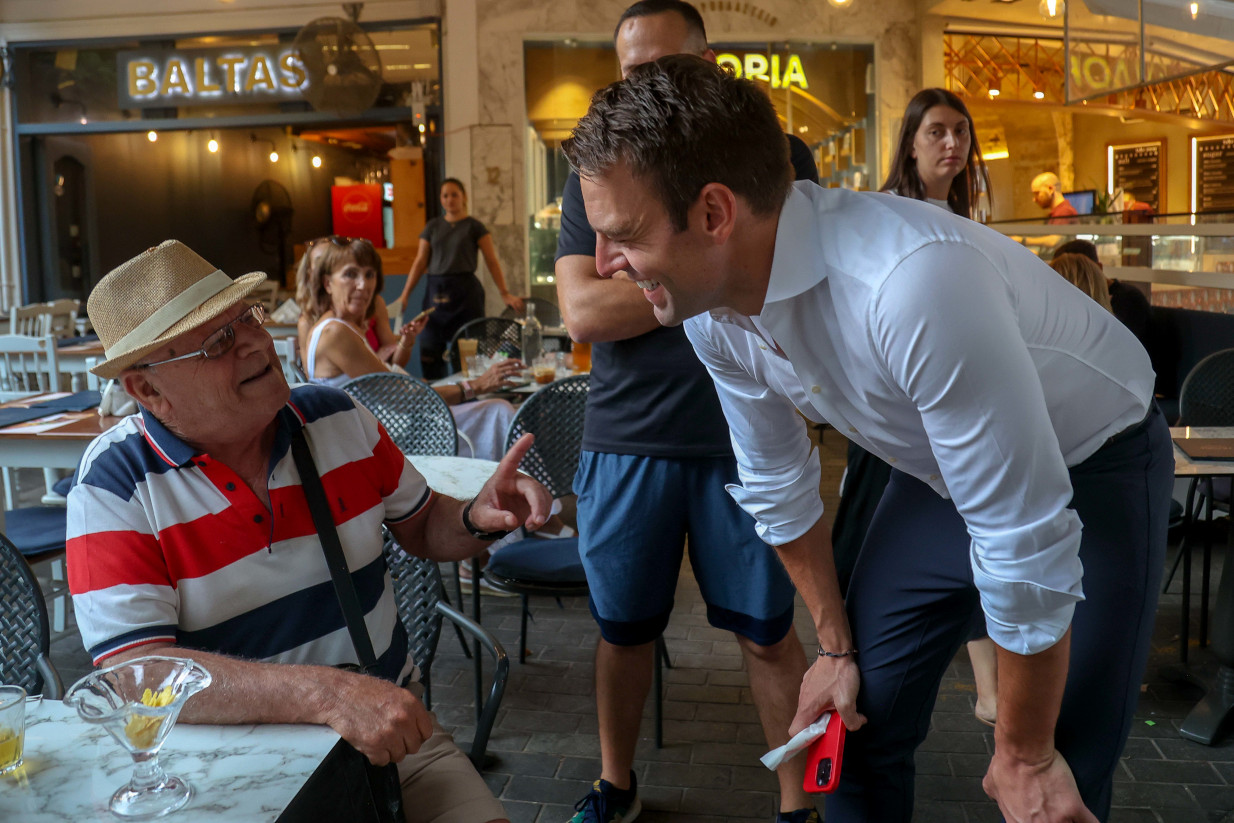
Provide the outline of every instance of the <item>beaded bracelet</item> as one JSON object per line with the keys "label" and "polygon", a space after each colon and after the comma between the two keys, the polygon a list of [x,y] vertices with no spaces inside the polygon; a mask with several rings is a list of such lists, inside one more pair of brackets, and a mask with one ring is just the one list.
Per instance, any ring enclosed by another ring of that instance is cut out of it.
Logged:
{"label": "beaded bracelet", "polygon": [[818,649],[818,656],[832,658],[840,658],[852,656],[856,656],[858,652],[855,648],[840,652],[830,652],[825,650],[820,646]]}

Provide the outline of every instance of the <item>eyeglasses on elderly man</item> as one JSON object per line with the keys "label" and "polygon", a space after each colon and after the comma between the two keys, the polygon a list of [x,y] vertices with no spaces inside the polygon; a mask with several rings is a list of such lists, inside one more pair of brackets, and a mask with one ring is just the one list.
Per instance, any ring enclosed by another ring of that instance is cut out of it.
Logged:
{"label": "eyeglasses on elderly man", "polygon": [[154,362],[134,364],[133,369],[146,369],[178,361],[196,358],[215,359],[224,355],[234,346],[235,338],[234,324],[241,323],[253,329],[259,329],[264,325],[267,315],[263,304],[254,304],[238,317],[207,337],[199,349],[190,353]]}

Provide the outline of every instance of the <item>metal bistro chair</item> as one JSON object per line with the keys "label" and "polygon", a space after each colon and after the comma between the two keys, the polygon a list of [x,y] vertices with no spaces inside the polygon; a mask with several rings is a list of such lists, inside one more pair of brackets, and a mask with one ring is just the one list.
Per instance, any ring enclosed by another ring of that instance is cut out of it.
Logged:
{"label": "metal bistro chair", "polygon": [[384,540],[383,551],[390,571],[400,618],[407,632],[414,660],[419,668],[425,691],[424,700],[426,707],[431,708],[431,670],[437,647],[443,618],[449,619],[458,630],[467,632],[493,657],[495,665],[493,680],[487,699],[477,706],[476,730],[470,748],[469,757],[478,770],[484,765],[486,748],[509,675],[509,659],[503,647],[490,632],[455,609],[446,601],[439,567],[435,562],[409,555],[383,526]]}
{"label": "metal bistro chair", "polygon": [[[401,373],[385,372],[360,376],[344,383],[341,388],[369,410],[387,430],[396,446],[405,454],[452,456],[457,454],[458,434],[453,416],[445,400],[423,381]],[[455,593],[459,603],[463,602],[458,563],[454,563]],[[456,633],[465,655],[472,656],[461,630],[456,627]],[[399,602],[399,610],[402,614],[411,605]]]}
{"label": "metal bistro chair", "polygon": [[459,328],[450,340],[445,356],[453,373],[462,370],[461,360],[456,341],[463,338],[473,338],[477,340],[477,354],[490,357],[503,350],[516,357],[521,356],[521,326],[512,319],[497,317],[485,317],[470,321]]}
{"label": "metal bistro chair", "polygon": [[50,630],[44,597],[34,573],[20,552],[4,535],[0,534],[0,682],[22,686],[30,694],[43,694],[50,699],[59,699],[63,694],[63,682],[49,659]]}
{"label": "metal bistro chair", "polygon": [[[1180,391],[1180,418],[1177,425],[1194,427],[1219,426],[1234,426],[1234,348],[1211,353],[1198,363],[1186,377]],[[1183,512],[1184,521],[1189,524],[1197,520],[1202,510],[1205,514],[1205,532],[1202,566],[1199,642],[1203,645],[1207,643],[1211,558],[1211,527],[1214,504],[1230,507],[1230,478],[1203,477],[1190,480]],[[1163,592],[1167,589],[1181,561],[1183,577],[1183,600],[1180,656],[1185,662],[1187,655],[1187,639],[1189,627],[1191,560],[1188,529],[1184,529],[1177,554],[1163,586]]]}
{"label": "metal bistro chair", "polygon": [[[541,482],[555,499],[573,494],[573,481],[579,461],[590,374],[580,374],[557,381],[536,392],[520,408],[511,424],[506,443],[507,450],[523,435],[529,432],[537,437],[521,463],[520,470]],[[529,600],[531,596],[553,596],[560,603],[560,597],[588,595],[589,590],[579,554],[578,537],[551,539],[528,538],[503,546],[492,554],[483,574],[494,588],[521,596],[519,663],[525,663],[527,624],[530,615]],[[654,678],[656,747],[662,747],[662,665],[671,665],[662,635],[656,640]]]}
{"label": "metal bistro chair", "polygon": [[354,378],[345,382],[341,388],[372,412],[387,430],[396,445],[405,454],[416,454],[452,456],[457,454],[458,436],[455,421],[446,401],[426,383],[408,375],[394,372],[379,372]]}

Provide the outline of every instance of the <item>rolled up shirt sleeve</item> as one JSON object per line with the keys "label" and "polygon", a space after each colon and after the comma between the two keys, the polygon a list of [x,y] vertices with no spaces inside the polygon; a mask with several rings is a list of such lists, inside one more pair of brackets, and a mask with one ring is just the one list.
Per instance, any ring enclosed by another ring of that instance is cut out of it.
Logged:
{"label": "rolled up shirt sleeve", "polygon": [[908,256],[890,275],[870,305],[870,343],[892,382],[901,387],[918,410],[943,478],[971,537],[971,562],[991,638],[1002,647],[1021,654],[1035,654],[1057,643],[1069,625],[1077,601],[1082,600],[1079,517],[1068,507],[1072,494],[1068,471],[1048,412],[1042,386],[1031,355],[1018,330],[1011,288],[988,258],[970,246],[934,242]]}
{"label": "rolled up shirt sleeve", "polygon": [[741,366],[728,341],[714,334],[714,323],[706,318],[693,318],[685,323],[686,332],[701,360],[713,378],[730,431],[741,485],[729,484],[726,488],[738,505],[755,519],[757,535],[765,542],[775,547],[798,538],[812,527],[823,514],[823,504],[819,495],[821,467],[803,421],[789,400],[774,392]]}

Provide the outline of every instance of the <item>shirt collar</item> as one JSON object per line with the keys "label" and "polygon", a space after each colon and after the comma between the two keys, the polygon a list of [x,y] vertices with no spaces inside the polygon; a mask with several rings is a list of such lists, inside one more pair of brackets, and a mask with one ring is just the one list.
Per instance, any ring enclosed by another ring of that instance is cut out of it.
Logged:
{"label": "shirt collar", "polygon": [[[182,466],[190,462],[198,453],[196,449],[173,433],[147,409],[139,406],[147,441],[169,465]],[[289,400],[275,417],[277,426],[273,454],[278,455],[285,454],[289,447],[291,434],[305,425],[305,418],[302,412]]]}
{"label": "shirt collar", "polygon": [[[825,275],[825,268],[817,264],[818,249],[812,242],[802,242],[802,238],[816,238],[818,233],[815,222],[816,207],[809,187],[819,188],[812,183],[800,181],[792,186],[779,215],[772,267],[764,303],[764,310],[771,303],[789,299],[805,292],[817,284]],[[761,321],[761,315],[748,317],[731,309],[722,307],[711,310],[710,317],[717,323],[733,325],[760,336],[782,356],[778,345]]]}
{"label": "shirt collar", "polygon": [[777,229],[772,266],[764,305],[789,299],[803,293],[818,284],[825,276],[825,267],[818,265],[820,252],[816,245],[818,231],[816,223],[817,209],[811,189],[818,187],[808,181],[793,185],[780,213]]}

